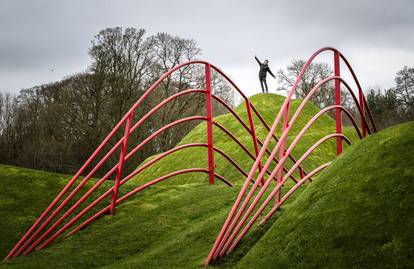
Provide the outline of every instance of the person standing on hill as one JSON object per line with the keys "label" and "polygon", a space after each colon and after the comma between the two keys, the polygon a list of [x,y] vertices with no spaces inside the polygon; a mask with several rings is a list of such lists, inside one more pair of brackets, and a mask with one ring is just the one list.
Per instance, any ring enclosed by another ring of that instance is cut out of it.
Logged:
{"label": "person standing on hill", "polygon": [[255,55],[255,59],[258,63],[260,67],[259,73],[259,77],[260,83],[262,90],[263,93],[268,93],[268,88],[266,80],[267,72],[269,72],[269,74],[275,78],[275,76],[270,69],[268,65],[268,60],[264,60],[263,64]]}

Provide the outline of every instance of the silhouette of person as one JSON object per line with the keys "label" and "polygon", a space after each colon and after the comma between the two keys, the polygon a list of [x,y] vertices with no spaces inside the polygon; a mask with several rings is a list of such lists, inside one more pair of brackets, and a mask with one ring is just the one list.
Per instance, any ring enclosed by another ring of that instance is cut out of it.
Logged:
{"label": "silhouette of person", "polygon": [[275,76],[270,69],[268,65],[268,60],[264,60],[263,64],[255,55],[255,59],[258,63],[260,67],[259,73],[259,77],[260,83],[262,90],[263,93],[268,93],[268,88],[266,80],[267,72],[269,72],[269,74],[275,78]]}

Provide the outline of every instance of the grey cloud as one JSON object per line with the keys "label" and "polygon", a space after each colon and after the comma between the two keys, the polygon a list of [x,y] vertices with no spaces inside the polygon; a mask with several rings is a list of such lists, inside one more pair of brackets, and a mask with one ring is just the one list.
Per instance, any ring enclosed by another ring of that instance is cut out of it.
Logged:
{"label": "grey cloud", "polygon": [[[404,51],[408,55],[414,55],[414,15],[414,2],[409,0],[393,1],[380,0],[374,1],[265,1],[193,1],[189,0],[175,1],[135,1],[131,0],[117,1],[102,0],[86,1],[56,1],[52,0],[28,1],[2,0],[0,4],[0,91],[16,91],[24,87],[28,87],[40,82],[47,82],[75,72],[81,71],[88,65],[89,59],[87,52],[91,39],[101,29],[118,26],[144,28],[150,34],[163,31],[189,38],[194,38],[202,49],[204,58],[223,67],[233,70],[236,78],[238,69],[249,70],[253,73],[252,79],[256,78],[256,67],[250,58],[255,54],[270,58],[272,63],[280,67],[291,59],[308,56],[314,49],[326,45],[336,46],[345,52],[350,51],[353,57],[363,58],[365,49],[375,49],[379,51]],[[370,76],[372,84],[383,79]],[[44,71],[52,68],[59,71],[54,73]],[[396,70],[389,70],[391,80]],[[401,66],[405,64],[410,65],[410,62],[401,62]],[[16,82],[16,76],[21,79]]]}

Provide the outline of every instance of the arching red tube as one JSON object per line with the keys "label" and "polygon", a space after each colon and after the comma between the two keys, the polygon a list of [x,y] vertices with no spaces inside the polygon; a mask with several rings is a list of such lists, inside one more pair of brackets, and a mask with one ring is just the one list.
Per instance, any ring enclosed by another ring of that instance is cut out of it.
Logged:
{"label": "arching red tube", "polygon": [[[174,176],[186,173],[197,172],[203,172],[208,174],[210,170],[203,168],[188,168],[190,169],[185,169],[173,172],[151,181],[146,183],[132,191],[121,197],[115,202],[118,204],[132,196],[140,191],[149,187],[157,183]],[[51,243],[60,235],[71,226],[77,220],[73,219],[72,221],[66,224],[55,233],[42,244],[35,250],[40,250],[47,246]],[[230,182],[222,176],[215,173],[215,175],[227,185],[232,186],[232,183]],[[109,204],[104,210],[101,210],[102,214],[109,210],[110,206]]]}
{"label": "arching red tube", "polygon": [[[249,128],[237,114],[233,109],[228,106],[225,102],[216,96],[213,95],[213,98],[218,101],[225,106],[228,111],[238,120],[250,135],[253,135],[250,130]],[[224,126],[217,122],[214,122],[214,124],[224,131],[227,134],[242,147],[245,152],[247,153],[248,151],[241,142],[234,140],[236,139],[234,135],[229,132]],[[257,140],[260,145],[264,145],[262,141],[256,137]],[[253,156],[253,154],[248,153],[253,159],[254,160],[257,158]],[[276,158],[273,158],[273,161],[277,164],[278,162]],[[292,180],[296,183],[297,181],[292,175]],[[290,154],[290,158],[296,162],[292,156]],[[266,149],[267,154],[271,155],[270,154],[270,152]]]}
{"label": "arching red tube", "polygon": [[[214,95],[213,94],[213,98],[221,104],[237,119],[250,135],[253,135],[250,130],[249,128],[235,111],[229,106],[220,98]],[[249,102],[252,109],[256,115],[265,127],[270,131],[269,127],[260,114],[254,107],[255,106]],[[291,155],[289,155],[289,157],[295,164],[296,160],[292,155]],[[257,137],[257,140],[260,145],[263,146],[263,142]],[[273,136],[277,143],[278,139],[275,135],[274,135]],[[273,158],[276,164],[278,163],[277,159]],[[297,180],[296,179],[292,177],[296,184]],[[266,152],[270,155],[270,153],[266,148]],[[303,170],[302,166],[301,169]]]}
{"label": "arching red tube", "polygon": [[[221,250],[223,247],[232,230],[241,216],[250,200],[258,185],[258,183],[263,177],[263,173],[259,173],[259,175],[256,179],[246,198],[242,204],[239,210],[233,220],[233,216],[235,213],[241,200],[237,201],[237,199],[233,209],[232,210],[233,212],[231,219],[227,224],[225,228],[223,225],[221,237],[219,234],[220,239],[214,248],[215,248],[214,252],[208,256],[211,256],[210,260],[217,257],[221,251],[222,255],[224,253]],[[290,121],[289,125],[282,135],[279,141],[272,152],[270,158],[275,155],[281,145],[281,141],[286,138],[287,134],[288,133],[306,104],[314,93],[325,83],[333,79],[340,79],[342,78],[332,77],[324,80],[317,84],[306,97],[301,104]],[[256,198],[261,197],[269,185],[272,179],[283,164],[286,158],[284,158],[280,160],[279,159],[279,163],[276,167],[267,181],[260,191]],[[305,132],[315,120],[311,120],[303,129],[302,131],[291,145],[285,154],[290,154],[297,142]],[[264,169],[268,169],[270,164],[269,160],[265,163]],[[243,196],[248,187],[246,189],[241,191],[239,195]],[[255,199],[252,204],[251,207],[257,203],[259,199]],[[270,139],[270,133],[266,139]],[[253,171],[253,167],[249,174],[250,175]],[[360,135],[358,128],[356,128],[359,135]],[[346,115],[350,116],[350,112]],[[321,113],[317,113],[320,115],[325,112]],[[282,115],[280,112],[278,116]],[[280,110],[282,113],[283,109]],[[265,147],[263,145],[262,149]],[[238,202],[237,206],[235,205]]]}
{"label": "arching red tube", "polygon": [[[231,245],[228,251],[228,253],[229,253],[234,250],[234,249],[247,232],[251,227],[260,214],[256,214],[252,217],[252,221],[254,218],[254,221],[248,223],[245,228],[237,238],[235,242]],[[302,184],[312,176],[313,176],[330,165],[330,162],[322,165],[318,167],[312,171],[306,176],[298,182],[295,186],[299,186]],[[293,193],[288,193],[284,195],[280,201],[277,206],[281,206],[286,200],[288,198],[287,194],[291,195]],[[262,210],[258,210],[257,212],[263,212],[263,208]],[[268,203],[274,199],[270,199]]]}
{"label": "arching red tube", "polygon": [[[139,150],[143,145],[160,133],[165,130],[172,126],[182,122],[186,120],[185,119],[183,120],[179,120],[169,125],[167,125],[162,128],[158,131],[153,134],[145,140],[132,151],[127,155],[126,159],[128,159],[133,155],[135,151]],[[242,174],[247,175],[246,172],[243,171],[240,166],[235,163],[229,156],[219,149],[214,149],[218,152],[233,164]],[[108,190],[108,191],[94,202],[90,205],[92,206],[87,207],[87,211],[88,211],[99,202],[108,195],[110,194],[111,190]],[[166,153],[162,155],[165,156],[179,149],[184,148],[179,146],[178,147],[173,149]],[[194,144],[185,146],[185,147],[192,146],[206,146],[206,144],[200,144]],[[157,157],[154,161],[151,161],[143,167],[147,167],[158,159]],[[203,117],[199,116],[190,117],[190,118],[195,119],[203,119]],[[134,176],[142,170],[138,169],[139,172],[136,173],[128,176],[128,179]],[[225,181],[225,180],[222,176],[221,178],[218,176],[221,180]],[[93,191],[98,187],[91,189],[91,191]],[[82,211],[82,215],[86,213],[87,212]],[[124,179],[121,184],[122,185],[125,181]],[[114,167],[113,170],[114,172],[116,167]],[[244,149],[246,149],[248,153],[250,153],[246,148]],[[236,140],[237,141],[238,141],[234,136],[233,136]],[[243,145],[240,143],[239,141],[240,145]],[[108,176],[104,178],[110,177]],[[252,158],[254,159],[253,155]],[[230,135],[232,135],[231,132]],[[103,184],[103,179],[102,182]]]}
{"label": "arching red tube", "polygon": [[[254,160],[256,159],[252,153],[234,136],[231,132],[218,122],[214,122],[213,124],[220,128],[223,131],[235,142],[249,155],[252,160]],[[292,180],[296,182],[298,181],[292,176],[291,175]],[[278,164],[274,157],[273,159],[275,163]],[[266,173],[270,175],[270,173],[267,169],[266,172]],[[284,171],[287,171],[286,168],[283,167]],[[254,182],[253,180],[252,182]],[[270,155],[270,152],[269,153]]]}
{"label": "arching red tube", "polygon": [[[23,253],[28,254],[49,235],[56,227],[80,205],[84,201],[116,170],[117,164],[111,170],[90,189],[66,212],[40,237]],[[125,161],[126,161],[141,148],[155,137],[164,131],[178,124],[189,121],[196,120],[204,120],[207,118],[204,116],[193,116],[177,120],[171,123],[164,126],[152,134],[147,138],[143,141],[130,152],[125,156]]]}
{"label": "arching red tube", "polygon": [[[257,110],[253,104],[251,104],[252,109],[255,114],[268,131],[270,131],[271,130],[269,126],[262,116],[261,115]],[[289,155],[289,157],[292,161],[294,163],[298,162],[297,161],[293,155]],[[277,143],[279,140],[274,133],[272,134],[272,136],[275,140]],[[299,168],[303,173],[305,175],[307,174],[305,170],[300,166]],[[263,147],[263,143],[260,140],[259,142]],[[297,182],[296,180],[295,183]],[[310,180],[311,182],[311,179]]]}
{"label": "arching red tube", "polygon": [[[218,243],[215,251],[212,257],[216,258],[219,254],[223,255],[225,250],[224,246],[231,233],[245,210],[258,185],[257,183],[263,176],[261,172],[247,195],[235,217],[232,219],[223,235],[220,243]],[[339,109],[346,111],[346,115],[350,118],[353,123],[356,124],[350,113],[343,107],[334,105],[326,108],[318,112],[305,126],[290,145],[285,154],[290,154],[296,145],[305,133],[319,117],[328,111],[334,109]],[[271,155],[275,155],[279,148],[282,140],[286,137],[302,110],[311,97],[321,86],[330,79],[326,79],[314,87],[300,105],[291,119],[287,128],[282,135]],[[245,215],[248,215],[254,208],[281,167],[286,160],[286,156],[280,159],[278,164],[264,184],[250,206]],[[264,166],[266,170],[269,166],[269,159]],[[359,130],[356,125],[354,125],[360,137],[361,137]]]}
{"label": "arching red tube", "polygon": [[[229,226],[232,219],[236,211],[240,204],[242,198],[247,190],[248,184],[253,176],[256,170],[260,163],[266,148],[267,148],[271,138],[275,132],[282,115],[285,110],[288,103],[291,99],[303,75],[310,64],[317,55],[323,51],[327,50],[338,51],[333,48],[327,47],[319,50],[313,54],[303,67],[291,90],[274,122],[259,154],[249,173],[249,175],[244,184],[221,230],[207,258],[206,259],[205,264],[207,267],[211,260],[216,258],[215,256],[216,250]],[[356,78],[355,74],[353,74],[356,81],[359,86],[359,84]],[[263,177],[262,172],[258,177]],[[361,116],[364,121],[364,115]],[[254,185],[258,182],[256,178],[256,182]],[[340,56],[344,59],[343,55]],[[351,70],[352,74],[354,72]],[[359,107],[357,102],[358,109]],[[280,146],[280,143],[277,144]]]}
{"label": "arching red tube", "polygon": [[[207,144],[203,143],[194,143],[192,144],[187,144],[178,146],[170,150],[159,155],[142,166],[129,175],[121,181],[120,186],[121,186],[127,181],[138,174],[151,165],[157,161],[171,154],[172,153],[185,148],[192,147],[207,147]],[[80,213],[67,224],[66,229],[70,228],[69,223],[74,223],[96,205],[105,198],[112,192],[112,188],[111,188],[97,199]],[[247,176],[247,173],[229,156],[224,152],[217,148],[213,149],[224,157],[236,167],[242,174]],[[227,184],[230,185],[229,181],[222,176],[218,174],[215,176]],[[78,230],[85,226],[81,225],[83,226],[76,230]],[[73,234],[74,232],[69,233]]]}
{"label": "arching red tube", "polygon": [[[249,223],[242,232],[233,245],[229,250],[229,253],[241,239],[250,228],[256,220],[273,198],[280,190],[283,184],[285,184],[289,174],[293,173],[297,166],[298,165],[294,165],[279,184],[275,188],[267,198],[259,209],[252,218]],[[306,151],[298,161],[298,163],[302,163],[310,154],[324,142],[332,138],[340,137],[344,139],[349,145],[350,143],[348,138],[342,134],[332,134],[326,136],[322,138]],[[224,254],[224,252],[233,241],[241,228],[244,224],[253,210],[256,204],[253,202],[239,223],[234,230],[232,234],[224,246],[220,254]],[[260,196],[257,200],[258,200],[262,197]]]}

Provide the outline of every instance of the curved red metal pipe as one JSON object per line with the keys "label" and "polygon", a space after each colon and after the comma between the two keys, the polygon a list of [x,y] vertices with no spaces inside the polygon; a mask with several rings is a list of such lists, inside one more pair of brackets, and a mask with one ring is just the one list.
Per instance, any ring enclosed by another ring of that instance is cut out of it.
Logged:
{"label": "curved red metal pipe", "polygon": [[[174,176],[186,173],[197,172],[203,172],[208,174],[209,170],[205,168],[188,168],[190,169],[185,169],[173,172],[146,183],[139,187],[128,193],[116,200],[116,204],[118,204],[139,192],[157,183]],[[73,220],[62,227],[35,250],[41,250],[47,246],[51,243],[66,230],[77,220]],[[231,182],[226,179],[222,176],[215,173],[215,176],[221,180],[226,184],[230,186],[233,186]],[[109,210],[110,206],[109,204],[104,210],[100,210],[102,216],[102,214]]]}
{"label": "curved red metal pipe", "polygon": [[[293,173],[297,167],[296,163],[284,177],[283,179],[275,188],[267,198],[259,209],[250,221],[236,241],[234,246],[239,242],[244,235],[250,228],[257,218],[274,197],[280,190],[285,183],[288,178],[289,174]],[[235,228],[232,232],[232,234],[220,252],[220,255],[223,255],[227,248],[233,241],[243,225],[244,225],[249,216],[254,209],[258,201],[263,197],[259,193],[246,212],[243,217]],[[337,137],[342,137],[349,144],[351,144],[348,138],[342,134],[332,134],[326,136],[322,138],[306,151],[298,161],[298,163],[302,163],[310,154],[324,142],[329,139]],[[229,252],[233,249],[229,250]]]}
{"label": "curved red metal pipe", "polygon": [[[248,212],[254,208],[265,191],[279,170],[283,165],[287,157],[292,151],[304,134],[314,123],[319,117],[328,111],[334,109],[339,109],[346,111],[346,115],[350,118],[353,123],[355,123],[350,113],[344,107],[335,105],[325,108],[317,113],[303,128],[286,151],[286,155],[279,160],[279,163],[272,172],[253,201],[248,210]],[[227,240],[247,206],[258,186],[258,182],[263,178],[263,173],[259,173],[259,174],[236,215],[231,221],[222,236],[219,244],[218,242],[216,249],[212,255],[213,258],[215,258],[226,249],[222,250]],[[272,152],[271,157],[275,155],[279,148],[282,140],[285,138],[295,122],[298,116],[310,98],[323,83],[320,83],[311,90],[306,98],[302,102],[296,111],[279,141]],[[263,169],[268,169],[270,163],[268,159]],[[361,137],[359,130],[356,125],[357,134]]]}
{"label": "curved red metal pipe", "polygon": [[[179,120],[171,124],[165,126],[153,134],[145,140],[127,155],[125,159],[127,160],[137,151],[145,144],[152,139],[161,132],[177,124],[185,121],[190,118],[193,119],[203,119],[203,116],[194,116],[185,119]],[[240,166],[225,153],[219,149],[215,147],[215,151],[219,152],[223,156],[233,164],[242,174],[247,176],[246,172],[242,170]],[[252,159],[255,157],[245,148],[243,144],[228,131],[226,133],[230,135],[238,144],[242,146],[243,149],[247,150],[247,153],[250,154]],[[97,203],[91,203],[92,207],[98,203],[105,197],[110,194],[112,189],[106,192],[103,196],[97,199]],[[111,175],[107,175],[96,187],[89,190],[92,192],[98,188],[103,182]],[[171,150],[162,155],[165,156],[179,149],[184,147],[178,147],[175,149]],[[154,162],[149,162],[150,163],[144,167],[146,168]],[[208,144],[198,144],[198,146],[205,146]],[[116,167],[113,167],[112,174],[116,169]],[[220,127],[225,129],[221,124]],[[126,181],[122,181],[121,185]],[[87,211],[91,209],[89,206]],[[82,212],[82,215],[87,212]],[[225,180],[223,177],[221,180]],[[195,146],[194,144],[190,146]],[[78,201],[80,205],[81,202]],[[139,172],[141,171],[143,170],[139,170]]]}
{"label": "curved red metal pipe", "polygon": [[[15,256],[16,251],[20,248],[21,244],[32,234],[34,230],[50,212],[56,205],[59,200],[63,197],[69,189],[76,181],[86,168],[95,158],[116,132],[133,112],[134,112],[147,97],[164,79],[168,77],[177,70],[189,65],[195,64],[199,64],[208,65],[218,72],[224,76],[226,80],[230,82],[243,97],[243,98],[248,99],[240,90],[230,78],[226,76],[223,72],[213,65],[205,61],[196,61],[190,61],[176,66],[161,76],[141,97],[130,109],[118,123],[105,138],[98,147],[62,190],[58,195],[47,208],[46,208],[35,222],[13,248],[9,253],[5,259]],[[117,147],[122,143],[118,142]]]}
{"label": "curved red metal pipe", "polygon": [[[221,99],[213,94],[213,98],[225,107],[241,124],[248,132],[251,135],[253,135],[250,129],[249,128],[235,111],[229,106]],[[255,108],[251,102],[248,102],[256,115],[265,127],[270,131],[269,127],[260,114]],[[256,136],[257,142],[262,146],[263,146],[263,142]],[[289,157],[295,164],[296,160],[292,155],[291,155],[289,155]],[[276,141],[277,143],[278,139],[274,134],[273,137]],[[278,163],[277,159],[273,158],[276,164]],[[296,179],[292,177],[296,184],[297,180]],[[270,153],[266,148],[266,152],[270,155]],[[301,169],[303,170],[302,166]]]}
{"label": "curved red metal pipe", "polygon": [[[48,230],[27,249],[24,253],[28,254],[40,243],[68,216],[85,200],[115,171],[118,165],[117,163],[102,179],[95,183],[93,187],[86,192],[77,202],[56,221]],[[130,152],[125,156],[125,161],[126,161],[141,148],[147,143],[164,131],[178,124],[189,121],[196,120],[206,120],[206,116],[193,116],[177,120],[164,126],[152,134],[147,138],[143,141]]]}
{"label": "curved red metal pipe", "polygon": [[[234,249],[247,232],[248,231],[259,216],[261,214],[255,214],[252,218],[253,221],[249,222],[246,226],[245,228],[237,238],[236,240],[231,246],[228,251],[228,253],[229,253],[234,250]],[[295,186],[299,186],[301,185],[312,176],[318,173],[322,170],[329,166],[331,162],[328,162],[318,167],[312,171],[306,176],[298,182]],[[280,202],[278,204],[277,208],[282,205],[293,192],[290,192],[293,188],[285,195],[284,195]],[[266,203],[268,204],[272,199],[273,201],[273,197]],[[256,211],[258,212],[262,212],[264,208],[263,209]],[[276,190],[273,194],[273,196],[278,192]],[[297,188],[293,189],[296,190]]]}
{"label": "curved red metal pipe", "polygon": [[[187,144],[176,147],[170,150],[159,155],[142,166],[129,175],[120,182],[120,187],[127,181],[138,174],[151,165],[157,161],[171,154],[172,153],[185,148],[194,147],[207,147],[207,143],[194,143],[190,144]],[[110,194],[114,190],[111,188],[92,203],[80,213],[69,222],[66,226],[65,230],[71,227],[76,221]],[[214,148],[214,150],[220,154],[236,167],[242,174],[247,176],[247,173],[228,155],[219,148]],[[229,186],[229,181],[222,176],[216,173],[216,177],[227,183]],[[69,234],[73,234],[72,232]]]}
{"label": "curved red metal pipe", "polygon": [[[59,194],[55,199],[41,215],[28,231],[15,246],[10,252],[6,259],[15,256],[19,256],[23,251],[63,208],[79,191],[94,174],[108,159],[122,143],[122,139],[119,140],[100,161],[76,187],[42,224],[33,234],[34,230],[40,223],[50,212],[56,204],[63,196],[73,184],[87,166],[97,155],[103,147],[109,140],[122,124],[118,124],[104,140],[98,148],[96,153],[92,154],[91,159],[86,162]],[[203,90],[192,90],[192,89],[177,93],[164,100],[145,115],[132,127],[130,133],[136,130],[144,121],[161,107],[172,100],[184,94],[206,92]],[[30,234],[32,234],[28,240],[26,241]],[[24,240],[26,244],[22,244]]]}
{"label": "curved red metal pipe", "polygon": [[[221,99],[218,97],[213,95],[213,98],[218,101],[225,106],[228,111],[237,119],[250,135],[254,136],[249,128],[243,121],[237,113],[231,108]],[[225,132],[235,141],[240,145],[241,145],[241,142],[237,142],[235,136],[228,131],[224,126],[217,122],[212,122]],[[256,135],[256,138],[257,142],[261,145],[263,145],[263,143]],[[244,146],[241,146],[246,152],[246,154],[248,150]],[[276,158],[273,158],[273,161],[277,164],[278,162]],[[297,181],[292,175],[292,180],[296,183]],[[251,154],[248,153],[255,161],[255,157],[250,153]],[[290,154],[290,158],[295,161],[296,161]],[[266,149],[267,154],[271,155],[270,154],[270,152]]]}
{"label": "curved red metal pipe", "polygon": [[[270,158],[274,157],[279,149],[281,145],[281,141],[284,140],[298,117],[307,103],[320,87],[331,80],[338,80],[344,83],[346,87],[351,93],[354,99],[356,98],[349,86],[343,79],[339,77],[334,76],[325,79],[319,82],[309,93],[304,99],[289,122],[288,126],[282,135],[278,143],[277,143],[270,156]],[[257,182],[261,180],[265,174],[259,172],[259,176],[256,179],[253,185],[241,207],[240,211],[236,214],[236,222],[244,210],[247,204],[250,200],[252,196],[258,185]],[[232,227],[225,232],[223,232],[223,237],[226,233],[228,235],[229,231],[233,228],[235,222],[233,219],[232,224],[228,224]],[[269,160],[264,164],[264,169],[268,169],[270,164]],[[267,188],[268,184],[265,184],[260,192],[264,191],[263,188]],[[277,165],[275,170],[279,170],[281,165]],[[280,121],[281,113],[279,112],[278,118]],[[288,150],[286,153],[288,155],[292,152]],[[360,135],[359,129],[356,128],[359,135]],[[297,138],[301,136],[302,132],[297,136]],[[270,133],[266,139],[270,138]],[[350,114],[348,111],[347,115],[350,116]],[[263,145],[262,149],[267,146]],[[283,161],[279,160],[279,164]],[[354,124],[355,122],[353,119],[352,121]],[[270,178],[275,177],[271,175]],[[279,110],[282,112],[284,109]],[[253,173],[253,167],[251,171]],[[263,157],[261,155],[260,159]],[[248,189],[246,188],[244,192]],[[292,143],[291,147],[294,144]],[[287,104],[285,100],[285,104]],[[247,183],[247,178],[246,181]]]}
{"label": "curved red metal pipe", "polygon": [[[255,114],[268,131],[270,131],[271,130],[269,126],[262,116],[261,115],[257,110],[253,104],[251,104],[252,109]],[[296,158],[292,155],[289,155],[289,158],[293,161],[291,162],[295,163],[297,162]],[[277,143],[279,140],[275,134],[272,134],[272,136],[275,140]],[[299,169],[304,172],[302,173],[305,175],[307,174],[303,167],[300,166]],[[259,141],[259,142],[263,147],[263,142]],[[295,183],[297,182],[295,179]],[[311,182],[311,179],[310,180]]]}
{"label": "curved red metal pipe", "polygon": [[[252,153],[234,136],[231,132],[218,122],[214,122],[212,123],[218,127],[230,137],[231,137],[233,141],[234,141],[249,155],[252,160],[254,160],[256,159]],[[292,176],[291,175],[292,180],[296,182],[298,181]],[[277,165],[278,163],[278,162],[274,157],[273,160]],[[270,173],[267,169],[266,172],[266,173],[270,175]],[[285,172],[286,170],[287,172],[286,168],[283,168]],[[269,154],[271,153],[269,152],[268,152]],[[253,179],[252,182],[254,182]]]}

